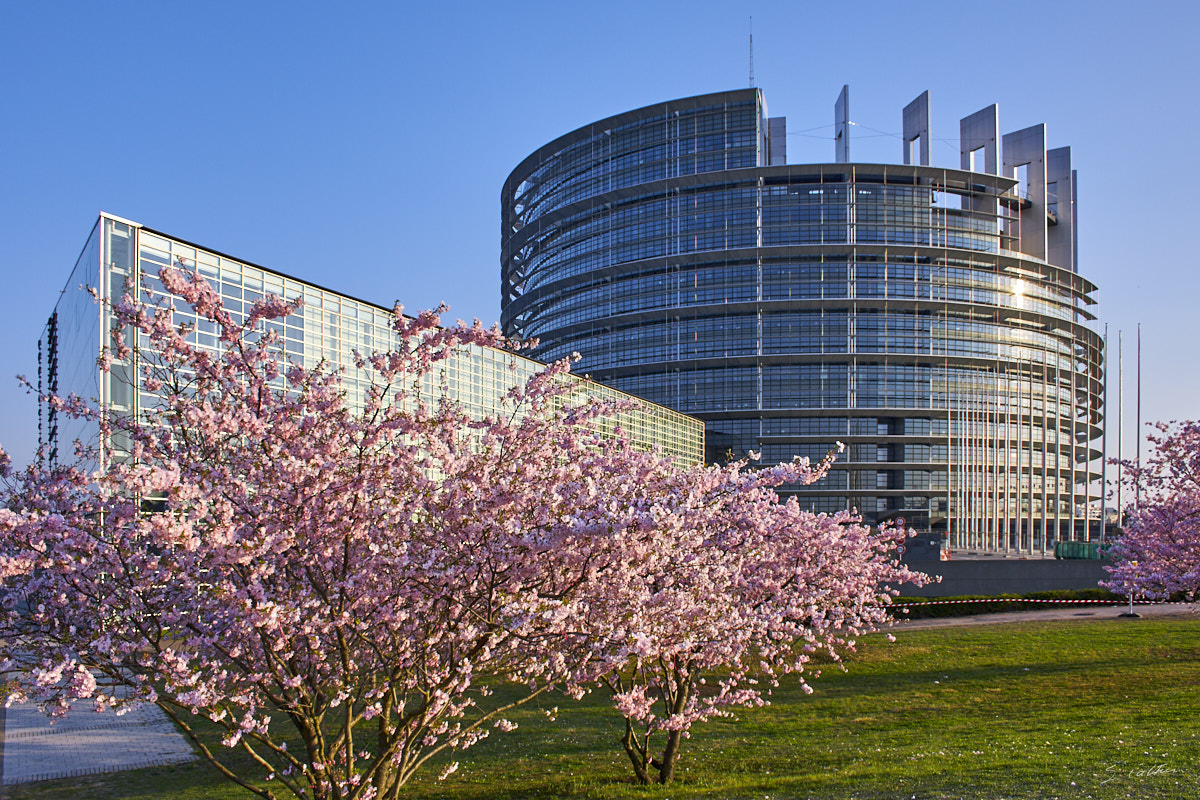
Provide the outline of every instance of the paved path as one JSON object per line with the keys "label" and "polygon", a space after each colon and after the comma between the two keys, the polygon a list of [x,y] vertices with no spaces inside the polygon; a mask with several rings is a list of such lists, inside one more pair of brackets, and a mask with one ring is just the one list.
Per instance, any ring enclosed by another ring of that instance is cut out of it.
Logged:
{"label": "paved path", "polygon": [[[970,626],[1013,622],[1072,619],[1116,619],[1129,610],[1127,605],[1112,606],[1102,605],[1065,605],[1040,606],[1022,611],[927,619],[898,622],[892,630]],[[1183,616],[1191,615],[1200,624],[1200,615],[1195,604],[1177,603],[1164,603],[1149,605],[1134,605],[1134,611],[1142,617]],[[1137,619],[1130,619],[1130,623],[1136,623]]]}
{"label": "paved path", "polygon": [[6,710],[2,733],[2,781],[5,785],[131,769],[189,761],[196,757],[191,746],[159,708],[149,704],[142,704],[120,717],[111,709],[99,714],[91,711],[91,701],[83,701],[67,715],[53,724],[31,704],[15,704]]}

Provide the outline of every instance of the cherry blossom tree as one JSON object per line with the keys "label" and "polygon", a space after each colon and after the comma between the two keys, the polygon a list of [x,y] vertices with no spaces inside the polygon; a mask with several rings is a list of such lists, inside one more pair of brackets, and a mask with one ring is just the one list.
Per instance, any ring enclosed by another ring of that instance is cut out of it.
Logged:
{"label": "cherry blossom tree", "polygon": [[[394,319],[397,347],[357,359],[372,383],[360,405],[351,406],[338,372],[288,363],[273,327],[297,305],[269,295],[236,320],[198,273],[164,267],[159,276],[167,292],[188,302],[221,339],[218,349],[199,347],[189,325],[177,325],[171,307],[125,297],[111,306],[116,326],[100,367],[134,364],[155,404],[135,418],[92,407],[78,398],[45,397],[61,414],[93,420],[108,458],[82,444],[74,465],[37,464],[17,473],[0,453],[4,493],[0,519],[0,636],[8,645],[4,667],[18,676],[10,701],[29,696],[53,714],[66,713],[73,700],[90,699],[97,711],[150,701],[162,708],[222,774],[260,796],[347,800],[394,797],[429,759],[468,747],[495,730],[510,731],[507,711],[553,688],[576,694],[604,686],[627,723],[623,743],[641,780],[670,781],[683,737],[696,722],[768,700],[762,685],[803,670],[818,649],[835,657],[884,618],[888,584],[916,578],[893,560],[899,531],[871,532],[849,514],[813,515],[775,497],[773,486],[819,479],[829,464],[681,468],[599,424],[620,408],[588,400],[558,362],[511,391],[493,415],[469,415],[438,388],[448,358],[465,345],[505,346],[499,333],[478,325],[441,328],[437,311]],[[499,701],[491,689],[501,683],[523,688],[515,700]],[[222,730],[222,747],[209,747],[205,725]]]}
{"label": "cherry blossom tree", "polygon": [[1109,552],[1114,564],[1106,568],[1112,577],[1102,585],[1114,592],[1137,594],[1153,598],[1165,598],[1175,592],[1184,592],[1194,600],[1200,591],[1200,420],[1175,423],[1155,423],[1158,433],[1148,436],[1154,451],[1144,466],[1126,462],[1129,483],[1140,486],[1144,496],[1126,523],[1124,535]]}
{"label": "cherry blossom tree", "polygon": [[818,650],[839,662],[841,651],[854,649],[854,637],[888,623],[887,606],[900,582],[926,580],[896,562],[896,549],[908,534],[898,527],[872,531],[849,511],[830,515],[802,511],[794,497],[781,504],[772,488],[783,483],[810,483],[825,476],[833,457],[811,469],[804,461],[748,471],[746,462],[685,472],[667,470],[663,464],[643,464],[644,472],[631,476],[612,492],[627,504],[595,524],[620,524],[615,557],[620,567],[606,570],[606,580],[588,586],[599,594],[585,595],[582,626],[598,657],[589,666],[593,684],[606,689],[625,722],[621,743],[640,782],[670,783],[684,741],[694,724],[716,717],[729,717],[736,706],[763,706],[782,675],[795,673],[806,692],[805,667]]}
{"label": "cherry blossom tree", "polygon": [[[173,325],[172,310],[125,297],[112,308],[118,323],[102,366],[139,357],[143,388],[161,399],[138,420],[102,412],[74,398],[45,398],[63,413],[95,420],[103,442],[129,441],[131,458],[103,463],[83,452],[76,466],[35,466],[18,475],[4,459],[5,507],[0,513],[0,572],[7,590],[0,626],[21,691],[54,713],[65,713],[71,699],[92,698],[97,711],[144,700],[158,704],[222,773],[261,797],[391,798],[430,757],[513,727],[489,687],[499,680],[527,687],[519,704],[570,678],[575,665],[560,633],[582,581],[579,563],[589,549],[573,522],[581,476],[598,469],[618,469],[634,452],[599,440],[591,421],[612,409],[581,401],[558,363],[511,392],[499,414],[476,420],[429,387],[456,347],[502,343],[500,336],[479,326],[440,329],[436,313],[394,318],[398,349],[359,359],[375,379],[362,408],[350,408],[336,372],[287,364],[269,323],[295,306],[268,296],[237,322],[199,275],[171,268],[159,275],[166,289],[189,303],[221,333],[219,353],[195,345],[189,327]],[[210,748],[196,727],[200,716],[224,729],[223,748]],[[233,766],[233,748],[258,766],[249,774]]]}

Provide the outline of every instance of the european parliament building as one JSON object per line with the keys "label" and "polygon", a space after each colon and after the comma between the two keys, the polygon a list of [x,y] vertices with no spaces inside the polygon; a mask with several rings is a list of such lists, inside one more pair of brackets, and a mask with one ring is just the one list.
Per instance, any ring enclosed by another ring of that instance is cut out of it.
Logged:
{"label": "european parliament building", "polygon": [[789,488],[806,506],[821,512],[856,507],[872,522],[902,517],[916,529],[944,535],[951,547],[1014,553],[1043,553],[1056,541],[1098,538],[1105,343],[1089,325],[1096,287],[1078,272],[1076,180],[1069,147],[1048,148],[1044,124],[1001,135],[996,105],[960,120],[960,164],[936,167],[930,160],[932,117],[928,91],[902,109],[902,164],[852,162],[848,87],[834,103],[834,161],[789,165],[786,154],[787,119],[769,116],[762,91],[752,88],[674,100],[612,116],[565,134],[536,150],[511,173],[502,190],[502,323],[506,334],[541,340],[535,355],[548,360],[579,352],[578,372],[704,420],[709,461],[761,451],[764,463],[824,455],[840,441],[849,446],[832,474],[814,486]]}
{"label": "european parliament building", "polygon": [[[149,291],[153,297],[175,302],[175,322],[193,325],[191,336],[198,345],[217,349],[217,332],[211,322],[196,317],[185,304],[167,293],[156,276],[163,265],[178,265],[198,271],[221,294],[223,306],[238,319],[265,293],[304,300],[301,311],[270,324],[281,334],[286,358],[311,368],[321,362],[343,370],[342,387],[351,403],[361,403],[372,375],[355,367],[353,351],[369,354],[396,346],[392,309],[347,296],[107,214],[100,215],[39,340],[39,389],[42,394],[74,395],[97,402],[100,409],[135,414],[157,401],[141,384],[139,365],[132,358],[113,361],[110,372],[101,371],[96,363],[113,324],[104,302],[96,302],[89,290],[95,290],[101,301],[120,298],[124,292]],[[442,384],[465,411],[478,417],[498,410],[504,393],[542,367],[538,362],[493,348],[469,346],[450,357],[429,391],[441,391]],[[695,464],[703,458],[703,422],[653,403],[641,403],[606,422],[620,425],[639,446],[657,449],[681,464]],[[64,416],[44,402],[39,405],[39,440],[51,462],[71,459],[74,442],[96,440],[96,425]],[[627,395],[594,382],[579,379],[581,391],[605,399],[623,399]],[[111,442],[102,442],[101,458],[123,458],[129,446],[117,433]]]}

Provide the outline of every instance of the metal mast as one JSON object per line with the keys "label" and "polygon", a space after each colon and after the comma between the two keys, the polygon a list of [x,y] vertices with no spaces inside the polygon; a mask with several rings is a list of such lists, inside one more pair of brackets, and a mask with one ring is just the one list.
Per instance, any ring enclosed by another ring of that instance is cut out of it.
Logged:
{"label": "metal mast", "polygon": [[1135,464],[1138,469],[1135,475],[1135,494],[1134,509],[1136,514],[1140,504],[1140,457],[1142,436],[1141,427],[1141,327],[1138,322],[1137,331],[1137,361],[1136,378],[1137,382],[1136,393],[1136,425]]}
{"label": "metal mast", "polygon": [[750,16],[749,49],[749,87],[753,89],[755,85],[754,70],[754,57],[752,23],[752,16]]}

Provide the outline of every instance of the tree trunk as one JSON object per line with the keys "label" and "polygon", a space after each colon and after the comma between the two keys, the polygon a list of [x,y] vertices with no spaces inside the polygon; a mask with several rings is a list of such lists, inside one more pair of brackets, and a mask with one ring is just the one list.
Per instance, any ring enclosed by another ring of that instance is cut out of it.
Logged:
{"label": "tree trunk", "polygon": [[631,761],[636,776],[640,784],[647,785],[651,783],[648,769],[649,759],[647,753],[648,743],[644,746],[638,742],[631,721],[626,718],[626,730],[621,742]]}
{"label": "tree trunk", "polygon": [[[658,782],[663,785],[669,784],[673,777],[675,765],[679,755],[684,731],[677,730],[667,731],[667,741],[661,756],[661,761],[657,760],[652,761],[659,773]],[[687,706],[693,689],[690,672],[686,668],[676,665],[674,672],[675,685],[679,688],[670,707],[671,714],[681,714]]]}
{"label": "tree trunk", "polygon": [[666,744],[662,755],[661,762],[658,766],[659,772],[659,783],[665,785],[672,780],[675,766],[680,750],[682,731],[669,731]]}

